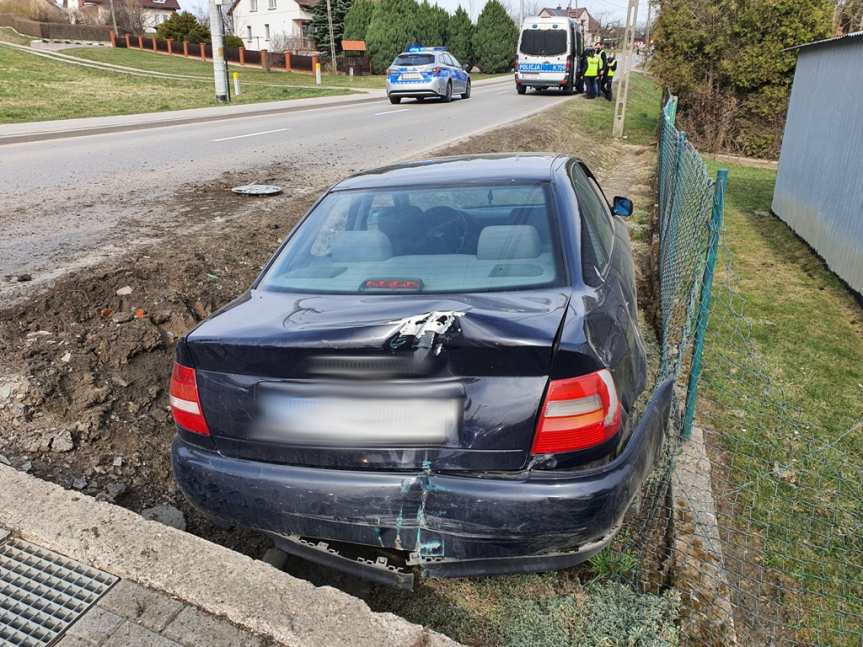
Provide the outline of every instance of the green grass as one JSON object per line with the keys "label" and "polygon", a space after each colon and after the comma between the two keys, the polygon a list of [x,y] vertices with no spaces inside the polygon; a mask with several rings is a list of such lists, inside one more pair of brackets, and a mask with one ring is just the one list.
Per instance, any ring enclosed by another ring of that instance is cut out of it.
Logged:
{"label": "green grass", "polygon": [[[642,73],[632,73],[630,77],[630,82],[624,134],[628,143],[645,145],[653,143],[656,138],[656,128],[661,106],[662,92],[661,86],[651,77]],[[611,138],[615,102],[614,104],[601,97],[588,102],[579,112],[579,118],[585,131],[602,138]],[[614,84],[614,92],[619,92],[619,83]]]}
{"label": "green grass", "polygon": [[859,645],[859,618],[863,617],[863,539],[861,528],[863,492],[863,308],[814,253],[778,219],[762,213],[770,210],[776,171],[731,164],[725,228],[706,348],[700,402],[700,423],[719,432],[714,437],[724,462],[717,498],[727,505],[725,523],[748,535],[727,534],[730,544],[749,544],[750,578],[759,578],[764,567],[772,603],[785,610],[793,638],[805,644]]}
{"label": "green grass", "polygon": [[[196,57],[170,56],[139,49],[77,48],[64,51],[65,53],[90,60],[126,66],[144,70],[168,73],[193,75],[208,79],[212,77],[212,63],[202,61]],[[296,72],[291,73],[275,70],[268,73],[253,65],[241,66],[230,63],[229,70],[239,72],[241,83],[256,84],[314,85],[315,80],[312,74]],[[322,74],[322,85],[362,89],[382,89],[386,86],[384,77],[380,75],[350,77],[342,74]],[[473,74],[472,79],[478,80],[506,75]]]}
{"label": "green grass", "polygon": [[10,27],[0,26],[0,41],[21,45],[29,45],[33,38],[26,36],[20,34]]}
{"label": "green grass", "polygon": [[[183,109],[216,105],[211,84],[193,80],[152,79],[86,68],[54,61],[0,46],[0,67],[3,71],[3,82],[0,86],[0,123],[8,123],[81,117],[114,115]],[[243,93],[237,103],[281,100],[342,94],[349,91],[282,87],[250,86]]]}

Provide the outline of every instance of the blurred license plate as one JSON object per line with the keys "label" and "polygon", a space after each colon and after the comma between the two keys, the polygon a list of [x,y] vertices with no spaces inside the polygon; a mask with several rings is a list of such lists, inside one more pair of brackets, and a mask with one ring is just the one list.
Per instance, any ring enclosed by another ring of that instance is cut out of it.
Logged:
{"label": "blurred license plate", "polygon": [[422,74],[414,72],[408,73],[401,73],[401,80],[414,81],[418,81],[422,80]]}
{"label": "blurred license plate", "polygon": [[263,390],[258,394],[259,414],[255,435],[272,441],[303,445],[361,447],[440,446],[457,443],[463,405],[461,398],[447,397],[354,397],[349,395],[313,396],[286,393],[275,390]]}

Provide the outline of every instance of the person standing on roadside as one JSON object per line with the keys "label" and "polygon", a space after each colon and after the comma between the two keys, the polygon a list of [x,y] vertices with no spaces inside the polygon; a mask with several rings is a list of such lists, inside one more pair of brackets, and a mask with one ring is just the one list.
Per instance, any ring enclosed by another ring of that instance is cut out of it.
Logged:
{"label": "person standing on roadside", "polygon": [[603,77],[603,82],[601,90],[607,100],[612,102],[612,89],[614,78],[616,75],[618,63],[613,51],[607,57],[606,62],[605,73]]}
{"label": "person standing on roadside", "polygon": [[585,53],[586,55],[586,68],[584,74],[585,90],[587,99],[594,99],[598,93],[598,78],[601,59],[597,54],[593,48],[588,48]]}

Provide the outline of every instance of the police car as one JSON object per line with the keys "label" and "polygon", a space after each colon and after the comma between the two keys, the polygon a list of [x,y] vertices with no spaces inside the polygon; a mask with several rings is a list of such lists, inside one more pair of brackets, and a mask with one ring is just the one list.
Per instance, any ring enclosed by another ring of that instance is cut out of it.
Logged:
{"label": "police car", "polygon": [[464,99],[470,98],[471,80],[468,72],[445,47],[412,47],[397,56],[387,71],[387,95],[391,103],[396,104],[400,103],[402,98],[415,98],[419,101],[429,98],[439,98],[446,102],[451,101],[453,95],[459,95]]}

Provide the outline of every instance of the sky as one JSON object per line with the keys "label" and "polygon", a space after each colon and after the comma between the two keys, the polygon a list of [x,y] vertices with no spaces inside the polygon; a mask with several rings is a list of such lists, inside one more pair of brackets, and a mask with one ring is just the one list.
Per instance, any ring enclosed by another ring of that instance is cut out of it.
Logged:
{"label": "sky", "polygon": [[[572,6],[586,7],[591,14],[598,19],[604,13],[604,19],[625,21],[627,9],[627,0],[581,0],[577,2],[573,1]],[[485,4],[485,0],[432,0],[452,13],[460,4],[470,11],[474,20]],[[540,0],[524,0],[526,11],[536,8],[564,6],[568,6],[568,0],[548,0],[544,2]],[[180,0],[181,8],[196,13],[206,9],[209,0]],[[638,15],[638,22],[643,24],[646,20],[647,0],[640,0]],[[518,13],[521,0],[502,0]]]}

